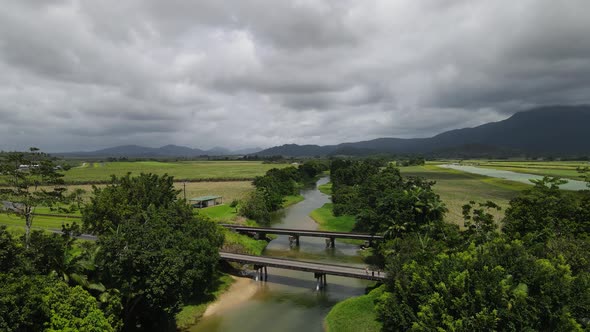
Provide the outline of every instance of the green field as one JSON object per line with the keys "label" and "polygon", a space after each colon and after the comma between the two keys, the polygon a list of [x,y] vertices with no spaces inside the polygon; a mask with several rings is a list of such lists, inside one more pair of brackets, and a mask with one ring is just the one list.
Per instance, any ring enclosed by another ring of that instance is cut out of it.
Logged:
{"label": "green field", "polygon": [[[47,216],[35,216],[33,219],[33,229],[56,229],[61,230],[62,224],[75,222],[80,224],[80,219],[78,218],[49,217]],[[20,228],[25,229],[25,220],[15,215],[11,215],[4,213],[0,213],[0,225],[6,225],[12,228]]]}
{"label": "green field", "polygon": [[577,167],[590,167],[589,163],[585,161],[509,161],[487,160],[462,160],[460,164],[510,171],[514,172],[546,176],[562,177],[567,179],[582,180],[582,178],[577,171]]}
{"label": "green field", "polygon": [[462,206],[472,200],[479,202],[483,202],[490,200],[502,207],[502,211],[496,211],[490,212],[499,220],[503,219],[504,210],[508,205],[509,200],[513,198],[522,190],[531,187],[528,185],[506,180],[482,176],[438,167],[434,165],[428,165],[424,166],[413,166],[400,168],[403,176],[420,176],[430,180],[436,181],[434,191],[439,194],[449,210],[446,217],[448,222],[455,223],[459,225],[463,225],[462,212]]}
{"label": "green field", "polygon": [[136,162],[116,162],[94,163],[85,163],[78,167],[75,167],[65,173],[65,181],[69,183],[96,183],[108,181],[111,175],[123,176],[129,172],[137,175],[141,173],[150,173],[162,175],[166,173],[175,177],[176,181],[188,180],[192,181],[213,180],[250,180],[257,176],[264,175],[269,169],[286,167],[290,164],[266,164],[256,161],[195,161],[173,162],[143,161]]}

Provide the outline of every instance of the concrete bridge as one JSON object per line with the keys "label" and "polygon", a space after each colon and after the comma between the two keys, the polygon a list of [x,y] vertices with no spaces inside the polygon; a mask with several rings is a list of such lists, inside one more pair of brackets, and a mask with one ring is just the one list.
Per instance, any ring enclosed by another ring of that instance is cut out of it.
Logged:
{"label": "concrete bridge", "polygon": [[326,243],[328,247],[334,247],[336,238],[350,239],[363,240],[368,242],[368,246],[372,245],[374,241],[383,240],[383,236],[359,233],[343,232],[320,231],[295,229],[278,228],[251,227],[232,224],[220,224],[221,226],[232,229],[240,233],[258,234],[259,238],[264,238],[267,234],[284,235],[289,235],[291,240],[295,242],[296,245],[299,245],[299,237],[303,236],[314,237],[321,237],[326,238]]}
{"label": "concrete bridge", "polygon": [[326,275],[331,275],[377,281],[383,281],[386,276],[383,272],[348,266],[318,263],[277,258],[239,254],[224,252],[220,252],[220,258],[225,261],[246,264],[251,264],[255,267],[257,280],[266,279],[268,275],[267,271],[267,267],[272,267],[293,270],[312,272],[317,282],[315,287],[319,290],[327,284]]}

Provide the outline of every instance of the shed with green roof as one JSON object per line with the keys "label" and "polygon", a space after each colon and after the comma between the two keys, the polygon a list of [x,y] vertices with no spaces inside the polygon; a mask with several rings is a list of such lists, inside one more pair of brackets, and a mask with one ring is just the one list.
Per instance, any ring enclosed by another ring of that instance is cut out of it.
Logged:
{"label": "shed with green roof", "polygon": [[212,195],[208,196],[204,196],[192,198],[189,201],[192,207],[195,208],[203,208],[218,205],[223,203],[223,199],[222,196],[215,196]]}

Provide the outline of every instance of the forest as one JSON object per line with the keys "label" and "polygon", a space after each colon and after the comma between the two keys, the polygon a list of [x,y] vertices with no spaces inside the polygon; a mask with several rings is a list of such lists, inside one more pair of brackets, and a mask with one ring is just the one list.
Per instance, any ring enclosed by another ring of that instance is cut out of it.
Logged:
{"label": "forest", "polygon": [[[490,211],[501,208],[492,201],[481,202],[469,201],[463,207],[463,227],[443,222],[447,210],[444,203],[432,189],[434,182],[414,177],[403,178],[398,169],[375,160],[352,161],[338,160],[331,163],[332,196],[335,215],[351,214],[356,217],[355,228],[359,231],[385,234],[388,240],[377,247],[368,258],[371,264],[387,272],[385,290],[374,303],[377,316],[385,331],[432,331],[436,330],[467,331],[583,331],[590,326],[590,191],[568,192],[557,188],[565,180],[545,177],[510,201],[503,220],[495,220]],[[588,169],[580,170],[587,175]]]}

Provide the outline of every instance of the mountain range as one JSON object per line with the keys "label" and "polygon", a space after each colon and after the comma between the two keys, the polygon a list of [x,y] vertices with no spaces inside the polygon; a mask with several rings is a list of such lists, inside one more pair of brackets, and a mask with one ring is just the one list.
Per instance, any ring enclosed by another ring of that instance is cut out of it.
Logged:
{"label": "mountain range", "polygon": [[66,157],[117,157],[140,158],[188,157],[211,156],[246,155],[258,152],[261,148],[246,149],[238,150],[231,150],[219,147],[215,147],[211,149],[205,150],[174,145],[168,145],[157,148],[147,147],[135,145],[123,145],[94,151],[80,152],[53,153],[54,155]]}
{"label": "mountain range", "polygon": [[359,156],[381,154],[408,155],[416,154],[437,157],[504,157],[528,155],[533,156],[590,156],[590,105],[578,106],[552,106],[537,108],[516,113],[506,120],[489,123],[475,127],[447,131],[432,137],[407,139],[395,138],[381,138],[365,141],[322,146],[288,144],[267,149],[255,154],[261,156],[269,156],[278,155],[295,157],[314,156],[343,155]]}
{"label": "mountain range", "polygon": [[196,149],[182,146],[170,145],[155,148],[132,145],[119,146],[90,152],[55,153],[55,155],[67,157],[114,157],[147,158],[243,155],[299,157],[328,156],[364,156],[381,154],[396,155],[420,155],[434,157],[456,157],[461,158],[531,156],[590,156],[590,105],[578,106],[549,106],[518,112],[506,120],[489,123],[475,127],[447,131],[432,137],[403,139],[399,138],[379,138],[366,141],[345,143],[334,145],[307,145],[287,144],[263,150],[259,148],[239,150],[233,150],[217,147],[207,150]]}

